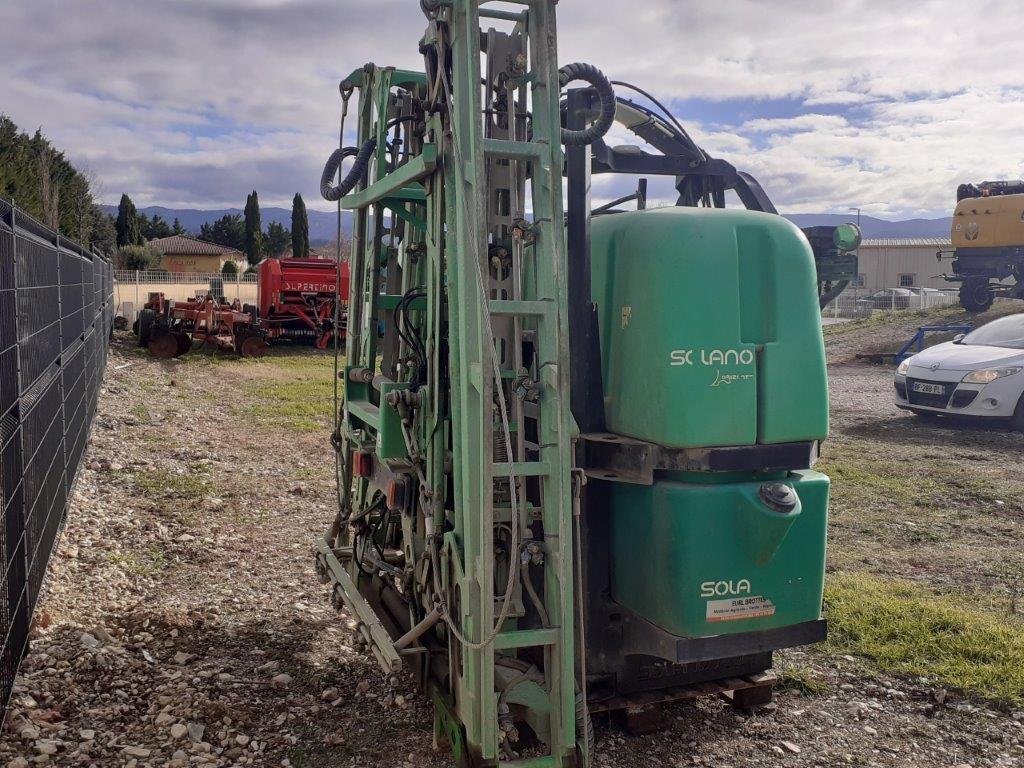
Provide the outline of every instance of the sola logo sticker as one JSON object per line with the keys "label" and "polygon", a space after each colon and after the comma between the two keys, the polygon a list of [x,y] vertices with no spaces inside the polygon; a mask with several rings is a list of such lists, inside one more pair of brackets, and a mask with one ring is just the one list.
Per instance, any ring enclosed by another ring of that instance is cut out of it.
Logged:
{"label": "sola logo sticker", "polygon": [[718,349],[702,349],[698,350],[688,349],[678,349],[670,351],[670,366],[676,366],[693,365],[697,364],[694,359],[695,353],[699,353],[698,360],[700,364],[705,366],[720,365],[751,365],[755,359],[752,350]]}
{"label": "sola logo sticker", "polygon": [[719,596],[747,594],[751,593],[751,585],[749,580],[745,579],[741,579],[738,581],[709,581],[703,582],[700,586],[701,598],[708,598]]}

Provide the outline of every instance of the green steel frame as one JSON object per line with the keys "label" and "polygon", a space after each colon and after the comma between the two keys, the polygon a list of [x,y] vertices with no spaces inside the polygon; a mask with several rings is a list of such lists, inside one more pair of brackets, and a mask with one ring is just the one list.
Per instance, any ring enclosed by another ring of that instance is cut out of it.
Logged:
{"label": "green steel frame", "polygon": [[[354,212],[344,398],[338,428],[340,516],[320,549],[320,572],[357,620],[359,632],[386,670],[410,662],[437,703],[435,736],[448,742],[463,765],[576,766],[588,745],[577,746],[577,721],[586,717],[575,675],[571,441],[575,429],[569,408],[566,265],[554,0],[520,0],[521,13],[492,9],[477,0],[443,0],[433,13],[420,46],[428,52],[426,74],[366,65],[342,84],[359,92],[358,142],[377,141],[365,178],[340,204]],[[517,724],[528,723],[540,746],[524,751],[517,740]],[[501,30],[480,28],[490,20]]]}

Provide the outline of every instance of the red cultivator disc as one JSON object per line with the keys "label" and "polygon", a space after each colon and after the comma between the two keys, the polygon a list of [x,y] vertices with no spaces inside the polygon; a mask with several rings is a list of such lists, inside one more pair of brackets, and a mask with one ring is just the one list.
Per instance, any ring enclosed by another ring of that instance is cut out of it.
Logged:
{"label": "red cultivator disc", "polygon": [[153,356],[160,359],[170,359],[178,355],[179,344],[176,334],[166,333],[162,333],[150,339],[148,346],[149,353]]}
{"label": "red cultivator disc", "polygon": [[263,338],[256,336],[250,336],[243,339],[239,347],[239,354],[243,357],[261,357],[265,355],[268,347],[267,342]]}

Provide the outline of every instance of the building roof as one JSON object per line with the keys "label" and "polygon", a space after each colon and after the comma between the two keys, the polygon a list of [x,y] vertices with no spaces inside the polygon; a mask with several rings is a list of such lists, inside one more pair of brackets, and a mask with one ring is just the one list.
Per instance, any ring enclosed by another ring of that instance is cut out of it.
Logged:
{"label": "building roof", "polygon": [[170,237],[151,239],[149,243],[160,250],[166,255],[214,255],[227,256],[233,258],[239,258],[243,255],[241,251],[235,249],[183,235],[175,235]]}
{"label": "building roof", "polygon": [[860,247],[891,248],[936,247],[947,247],[951,245],[951,240],[948,238],[871,238],[863,240]]}

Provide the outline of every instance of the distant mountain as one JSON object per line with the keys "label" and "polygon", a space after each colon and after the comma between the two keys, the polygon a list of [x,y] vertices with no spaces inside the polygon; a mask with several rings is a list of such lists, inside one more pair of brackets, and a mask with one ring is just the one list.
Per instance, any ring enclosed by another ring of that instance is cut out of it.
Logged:
{"label": "distant mountain", "polygon": [[[150,206],[138,210],[151,218],[155,213],[171,224],[176,217],[189,233],[198,233],[203,223],[211,223],[227,215],[243,215],[244,211],[238,208],[208,210],[202,209],[173,209],[160,206]],[[325,243],[334,240],[336,236],[337,213],[307,209],[309,224],[309,237],[311,244]],[[262,224],[265,228],[270,222],[277,222],[290,229],[291,224],[291,210],[277,207],[261,207]],[[352,212],[343,211],[342,230],[347,235],[351,233],[352,221]],[[107,205],[101,207],[105,212],[117,216],[117,206]]]}
{"label": "distant mountain", "polygon": [[[935,219],[913,219],[901,221],[891,221],[863,215],[860,222],[864,238],[897,237],[912,238],[949,237],[951,220],[947,217]],[[228,214],[242,215],[244,210],[236,208],[211,210],[195,209],[174,209],[158,206],[151,206],[139,210],[151,217],[157,213],[170,224],[177,217],[189,233],[197,233],[203,223],[210,223]],[[311,244],[322,244],[333,242],[336,236],[337,212],[326,212],[308,209]],[[799,227],[835,225],[854,220],[853,215],[800,213],[785,216]],[[290,227],[291,209],[264,206],[261,211],[264,228],[271,221]],[[342,222],[343,233],[347,236],[351,234],[352,224],[352,212],[344,211]],[[104,211],[116,215],[116,206],[103,206]]]}
{"label": "distant mountain", "polygon": [[[894,238],[948,238],[951,230],[951,217],[933,219],[914,219],[899,221],[890,221],[862,215],[860,225],[864,239],[889,237]],[[830,214],[790,214],[785,217],[800,227],[819,226],[832,226],[856,220],[855,215]]]}

